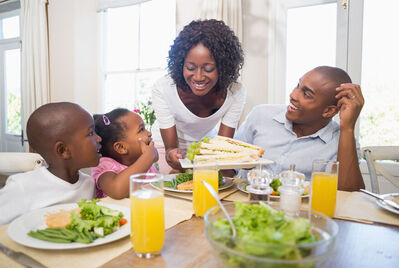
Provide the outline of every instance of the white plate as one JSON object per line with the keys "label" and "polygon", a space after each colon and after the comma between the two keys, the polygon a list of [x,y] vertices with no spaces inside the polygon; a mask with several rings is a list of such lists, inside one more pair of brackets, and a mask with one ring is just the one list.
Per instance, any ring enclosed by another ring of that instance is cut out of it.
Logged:
{"label": "white plate", "polygon": [[[246,185],[250,184],[246,181],[242,181],[237,184],[237,188],[241,191],[245,193],[249,193],[248,192],[246,189]],[[270,198],[278,199],[281,197],[279,196],[274,196],[270,195]],[[309,197],[309,194],[305,195],[302,195],[302,198],[306,198]],[[309,182],[308,182],[303,183],[309,185]]]}
{"label": "white plate", "polygon": [[[398,214],[399,214],[399,210],[396,209],[388,205],[382,201],[377,199],[376,200],[377,205],[393,213]],[[385,199],[392,200],[394,197],[399,196],[399,193],[391,193],[387,194],[379,195]]]}
{"label": "white plate", "polygon": [[[235,184],[234,183],[233,180],[229,178],[224,178],[225,182],[219,189],[219,191],[224,190],[230,187]],[[184,193],[192,193],[192,190],[180,190],[167,187],[164,186],[164,190],[173,192]],[[164,180],[169,181],[175,178],[176,175],[179,175],[177,174],[171,174],[167,175],[164,175]]]}
{"label": "white plate", "polygon": [[69,204],[64,204],[35,210],[21,216],[12,221],[8,228],[8,234],[10,238],[16,242],[25,246],[34,248],[55,250],[64,249],[71,249],[91,247],[108,243],[122,238],[130,234],[130,209],[127,207],[104,203],[97,203],[111,209],[121,211],[128,222],[115,232],[108,235],[102,238],[98,238],[91,243],[85,244],[76,242],[70,243],[55,243],[36,239],[27,235],[30,230],[44,229],[47,227],[45,223],[45,215],[63,210],[71,210],[79,206],[75,203],[71,203]]}
{"label": "white plate", "polygon": [[[235,162],[219,162],[218,164],[218,168],[221,169],[228,169],[247,168],[252,168],[258,165],[259,165],[260,162],[258,161],[254,161],[252,162],[239,162],[241,163]],[[183,159],[179,159],[182,168],[193,168],[193,164],[189,159],[185,158]],[[271,164],[274,162],[273,161],[265,159],[262,159],[262,164]]]}

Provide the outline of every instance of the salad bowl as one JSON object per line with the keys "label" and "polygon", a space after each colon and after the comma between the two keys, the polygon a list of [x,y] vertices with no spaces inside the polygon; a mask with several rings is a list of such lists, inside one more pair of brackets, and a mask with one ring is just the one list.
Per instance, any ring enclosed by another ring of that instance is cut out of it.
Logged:
{"label": "salad bowl", "polygon": [[[315,211],[310,213],[306,210],[301,210],[297,218],[290,218],[279,210],[279,202],[238,202],[224,205],[232,218],[238,234],[234,239],[232,233],[225,221],[225,216],[218,206],[211,209],[204,215],[205,227],[205,234],[219,261],[226,267],[319,267],[334,250],[336,236],[338,232],[338,225],[328,217]],[[257,209],[253,210],[248,205],[264,206],[266,210],[257,214]],[[282,224],[283,219],[288,221]]]}

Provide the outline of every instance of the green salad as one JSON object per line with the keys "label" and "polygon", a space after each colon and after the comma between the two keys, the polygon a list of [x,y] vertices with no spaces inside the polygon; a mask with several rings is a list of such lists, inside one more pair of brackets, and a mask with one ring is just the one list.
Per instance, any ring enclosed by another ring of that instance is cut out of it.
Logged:
{"label": "green salad", "polygon": [[[178,185],[187,181],[192,180],[193,180],[193,173],[192,169],[188,169],[183,173],[177,174],[172,180],[168,181],[164,181],[164,186],[168,188],[177,189],[177,185]],[[218,175],[219,183],[219,187],[223,185],[224,184],[224,180],[223,176],[219,170]]]}
{"label": "green salad", "polygon": [[28,235],[34,238],[51,242],[60,243],[70,243],[75,242],[86,243],[90,243],[99,237],[103,237],[114,232],[119,229],[120,226],[126,224],[127,220],[123,218],[123,213],[97,204],[98,199],[94,199],[90,201],[86,201],[86,199],[83,199],[77,203],[81,209],[79,215],[73,211],[71,213],[71,223],[65,228],[48,228],[29,232]]}
{"label": "green salad", "polygon": [[[312,225],[308,219],[304,218],[291,218],[286,216],[284,212],[275,210],[266,204],[262,202],[258,204],[247,204],[239,202],[235,202],[235,215],[233,220],[237,233],[237,237],[233,240],[231,236],[232,232],[230,225],[226,219],[219,218],[213,224],[214,229],[208,228],[209,235],[216,241],[235,251],[254,256],[273,259],[292,260],[298,260],[302,259],[310,254],[311,249],[297,246],[318,241],[319,237],[312,233],[311,229]],[[251,264],[251,260],[222,251],[221,256],[227,266],[232,267],[258,267],[259,263],[255,262]]]}

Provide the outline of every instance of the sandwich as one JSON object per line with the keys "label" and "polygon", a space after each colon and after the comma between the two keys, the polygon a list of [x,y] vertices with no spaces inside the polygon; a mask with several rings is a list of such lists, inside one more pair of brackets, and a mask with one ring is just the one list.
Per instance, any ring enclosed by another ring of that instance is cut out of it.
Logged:
{"label": "sandwich", "polygon": [[206,137],[203,142],[196,143],[192,143],[188,151],[187,159],[194,160],[205,162],[212,160],[216,160],[222,162],[251,162],[256,161],[263,155],[264,151],[263,149],[257,146],[237,140],[230,138],[219,136],[214,137],[216,138],[210,139]]}
{"label": "sandwich", "polygon": [[[263,155],[264,151],[263,149],[257,146],[234,139],[221,136],[216,136],[216,137],[210,140],[209,139],[209,144],[223,148],[235,153],[240,152],[246,152],[252,154],[256,154],[260,157]],[[202,142],[201,146],[207,146],[207,144]]]}

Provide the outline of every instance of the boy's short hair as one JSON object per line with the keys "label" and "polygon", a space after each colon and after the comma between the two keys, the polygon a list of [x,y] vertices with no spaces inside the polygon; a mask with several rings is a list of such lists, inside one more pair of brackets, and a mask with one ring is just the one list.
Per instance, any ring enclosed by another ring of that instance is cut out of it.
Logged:
{"label": "boy's short hair", "polygon": [[27,122],[26,130],[29,144],[32,149],[43,157],[48,162],[53,146],[56,141],[65,139],[73,133],[74,129],[71,125],[73,118],[71,118],[72,112],[78,110],[84,110],[82,107],[76,104],[68,102],[60,102],[56,103],[49,103],[41,106],[34,111],[30,116]]}

